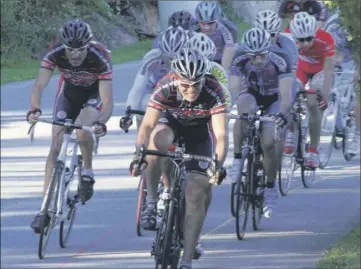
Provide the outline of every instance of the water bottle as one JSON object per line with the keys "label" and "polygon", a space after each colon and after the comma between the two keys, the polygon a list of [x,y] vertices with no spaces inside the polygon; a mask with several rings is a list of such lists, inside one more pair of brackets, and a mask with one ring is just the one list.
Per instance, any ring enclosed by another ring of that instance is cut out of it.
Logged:
{"label": "water bottle", "polygon": [[70,180],[71,176],[71,172],[69,167],[65,167],[64,176],[65,185],[66,184],[68,184]]}

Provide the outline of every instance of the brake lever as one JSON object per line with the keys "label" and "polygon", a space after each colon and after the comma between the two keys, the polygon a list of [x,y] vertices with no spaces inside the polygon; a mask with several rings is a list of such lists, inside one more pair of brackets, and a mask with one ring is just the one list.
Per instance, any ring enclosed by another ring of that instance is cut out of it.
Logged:
{"label": "brake lever", "polygon": [[30,141],[33,142],[34,140],[34,134],[35,126],[37,123],[38,122],[34,122],[34,124],[33,122],[29,128],[28,133],[29,136],[30,134]]}

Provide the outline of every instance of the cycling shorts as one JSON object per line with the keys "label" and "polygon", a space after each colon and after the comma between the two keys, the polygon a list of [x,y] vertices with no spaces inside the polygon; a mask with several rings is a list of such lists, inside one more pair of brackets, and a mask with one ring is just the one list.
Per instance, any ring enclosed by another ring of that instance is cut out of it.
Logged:
{"label": "cycling shorts", "polygon": [[[208,124],[203,124],[196,126],[187,126],[183,125],[167,111],[163,111],[158,123],[165,124],[171,128],[174,134],[174,142],[182,138],[185,144],[185,152],[191,154],[212,157],[213,149],[213,138],[210,132]],[[187,171],[194,171],[198,172],[205,173],[208,167],[208,163],[196,161],[188,161],[185,167]]]}
{"label": "cycling shorts", "polygon": [[[263,109],[265,115],[273,114],[277,114],[279,112],[280,106],[280,101],[279,94],[267,95],[269,96],[262,95],[257,91],[252,88],[248,88],[248,90],[240,93],[241,94],[237,97],[239,98],[243,95],[247,95],[246,94],[250,95],[255,99],[257,106],[256,110]],[[273,123],[265,122],[264,125],[273,125]]]}
{"label": "cycling shorts", "polygon": [[323,71],[315,73],[309,73],[305,71],[300,68],[298,68],[296,73],[297,79],[300,84],[300,85],[303,89],[307,83],[310,82],[310,88],[313,89],[320,89],[323,87],[324,73]]}
{"label": "cycling shorts", "polygon": [[99,110],[101,109],[102,102],[99,93],[98,83],[85,88],[83,87],[76,86],[64,80],[63,76],[61,76],[59,82],[53,112],[53,119],[59,121],[63,121],[66,119],[71,119],[74,123],[80,112],[82,109],[89,106]]}

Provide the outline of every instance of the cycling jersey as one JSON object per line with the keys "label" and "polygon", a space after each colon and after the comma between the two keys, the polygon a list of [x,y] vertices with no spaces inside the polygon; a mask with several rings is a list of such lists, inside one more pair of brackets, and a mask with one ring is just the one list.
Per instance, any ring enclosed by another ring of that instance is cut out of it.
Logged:
{"label": "cycling jersey", "polygon": [[324,64],[326,58],[335,55],[334,41],[331,34],[319,28],[316,32],[311,48],[307,50],[299,48],[299,56],[298,69],[301,69],[308,73],[314,74],[319,72],[323,70]]}
{"label": "cycling jersey", "polygon": [[148,106],[164,112],[165,110],[183,126],[194,126],[207,125],[211,118],[211,116],[220,113],[226,113],[228,109],[222,86],[219,83],[213,76],[207,74],[204,79],[202,89],[197,100],[191,103],[185,100],[179,92],[175,80],[176,75],[174,73],[170,73],[159,81],[157,87],[149,100]]}
{"label": "cycling jersey", "polygon": [[238,39],[238,33],[237,26],[227,19],[222,19],[224,20],[219,21],[215,32],[209,35],[210,38],[214,43],[217,49],[217,52],[213,60],[219,63],[220,63],[222,59],[224,48],[234,46],[236,43]]}
{"label": "cycling jersey", "polygon": [[211,62],[211,68],[209,72],[209,74],[215,77],[221,85],[223,89],[224,95],[228,106],[230,106],[232,102],[230,93],[228,89],[229,85],[228,80],[228,76],[226,70],[219,64],[215,62]]}
{"label": "cycling jersey", "polygon": [[277,94],[279,93],[279,79],[286,77],[292,77],[292,63],[287,51],[282,50],[275,46],[271,46],[270,50],[267,64],[262,68],[256,68],[251,62],[247,54],[240,49],[236,54],[232,62],[231,71],[231,75],[238,76],[242,76],[242,87],[241,91],[244,91],[251,87],[261,95],[265,96]]}
{"label": "cycling jersey", "polygon": [[306,1],[298,0],[279,0],[279,14],[280,18],[284,19],[289,14],[291,14],[291,19],[297,13],[302,12],[306,12],[310,14],[311,15],[315,15],[318,21],[326,21],[328,14],[328,10],[327,5],[315,0],[304,0]]}
{"label": "cycling jersey", "polygon": [[298,52],[296,44],[292,37],[285,33],[280,33],[278,36],[276,43],[277,46],[281,49],[285,50],[290,57],[292,62],[292,69],[295,70],[297,69],[298,59]]}
{"label": "cycling jersey", "polygon": [[97,89],[99,80],[112,80],[113,73],[111,60],[110,57],[110,52],[100,43],[92,41],[89,46],[87,55],[82,64],[78,67],[73,67],[68,61],[65,55],[65,46],[59,42],[55,42],[50,45],[50,50],[44,57],[41,63],[41,67],[47,69],[54,70],[57,66],[63,76],[65,81],[76,86],[83,87],[86,89]]}
{"label": "cycling jersey", "polygon": [[146,54],[143,58],[142,64],[134,81],[133,87],[130,91],[126,102],[127,106],[130,106],[134,109],[145,110],[149,98],[155,88],[158,81],[167,74],[169,73],[170,69],[170,60],[162,53],[160,49],[153,49]]}

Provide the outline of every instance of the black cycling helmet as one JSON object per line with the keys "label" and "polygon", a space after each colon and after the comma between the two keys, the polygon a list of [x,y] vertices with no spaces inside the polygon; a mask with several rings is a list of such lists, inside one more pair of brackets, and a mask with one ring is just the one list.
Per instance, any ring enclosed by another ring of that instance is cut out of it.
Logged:
{"label": "black cycling helmet", "polygon": [[175,27],[179,26],[185,30],[194,30],[197,28],[197,24],[198,24],[196,20],[191,13],[190,13],[186,11],[176,11],[178,12],[174,12],[169,18],[168,22],[168,26],[172,26]]}
{"label": "black cycling helmet", "polygon": [[68,21],[61,27],[60,32],[60,37],[63,43],[67,46],[73,48],[79,48],[84,46],[88,44],[91,40],[93,35],[90,26],[82,20],[80,19],[75,18]]}

